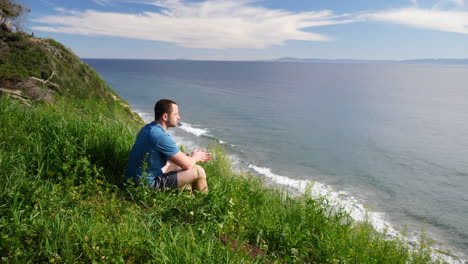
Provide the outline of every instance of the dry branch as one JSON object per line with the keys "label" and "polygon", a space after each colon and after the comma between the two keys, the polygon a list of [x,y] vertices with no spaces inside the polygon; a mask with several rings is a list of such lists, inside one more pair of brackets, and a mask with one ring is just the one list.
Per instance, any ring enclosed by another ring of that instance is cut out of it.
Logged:
{"label": "dry branch", "polygon": [[[35,77],[30,77],[30,79],[41,83],[44,85],[45,85],[49,86],[49,90],[51,89],[50,86],[54,87],[61,91],[63,91],[59,85],[55,83],[50,81],[55,74],[56,76],[56,72],[54,71],[53,71],[50,77],[46,80]],[[46,93],[47,94],[49,91]]]}

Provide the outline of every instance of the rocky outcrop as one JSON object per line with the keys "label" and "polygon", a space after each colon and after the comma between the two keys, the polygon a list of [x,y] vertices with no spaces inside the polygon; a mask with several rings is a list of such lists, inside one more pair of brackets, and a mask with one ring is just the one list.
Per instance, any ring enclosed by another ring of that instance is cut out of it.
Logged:
{"label": "rocky outcrop", "polygon": [[13,31],[13,30],[10,24],[6,21],[4,22],[2,22],[0,26],[0,27],[4,32],[8,33],[12,33]]}
{"label": "rocky outcrop", "polygon": [[2,88],[0,88],[0,95],[5,95],[18,100],[25,104],[26,105],[31,106],[30,101],[26,96],[24,96],[20,90],[13,90]]}
{"label": "rocky outcrop", "polygon": [[54,103],[55,101],[52,91],[53,90],[61,89],[58,85],[54,83],[49,80],[44,80],[34,77],[30,77],[30,78],[10,80],[12,84],[5,87],[0,87],[0,95],[6,95],[19,100],[28,105],[30,105],[30,102],[39,101],[44,101]]}

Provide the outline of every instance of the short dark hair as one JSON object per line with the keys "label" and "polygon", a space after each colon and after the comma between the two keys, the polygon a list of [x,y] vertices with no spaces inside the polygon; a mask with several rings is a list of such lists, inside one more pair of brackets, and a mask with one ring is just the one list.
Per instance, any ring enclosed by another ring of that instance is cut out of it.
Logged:
{"label": "short dark hair", "polygon": [[177,105],[177,103],[171,100],[167,99],[162,99],[156,102],[154,109],[155,115],[155,120],[159,120],[162,116],[165,113],[170,114],[172,111],[172,106],[173,104]]}

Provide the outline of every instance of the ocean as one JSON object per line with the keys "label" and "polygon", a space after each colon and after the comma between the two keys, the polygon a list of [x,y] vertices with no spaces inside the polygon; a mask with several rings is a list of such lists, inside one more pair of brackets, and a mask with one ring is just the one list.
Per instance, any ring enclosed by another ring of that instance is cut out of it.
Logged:
{"label": "ocean", "polygon": [[436,240],[433,246],[467,260],[468,241],[468,65],[367,64],[260,62],[199,61],[179,60],[131,60],[85,59],[123,99],[127,101],[147,122],[152,121],[154,104],[158,99],[167,98],[178,102],[182,124],[170,132],[177,141],[192,148],[203,147],[214,141],[225,145],[236,167],[264,178],[267,183],[286,187],[298,193],[304,192],[309,186],[316,195],[326,195],[338,206],[346,208],[356,220],[368,219],[378,231],[388,230],[389,235],[397,236],[401,231],[409,241],[417,241],[423,230],[430,238]]}

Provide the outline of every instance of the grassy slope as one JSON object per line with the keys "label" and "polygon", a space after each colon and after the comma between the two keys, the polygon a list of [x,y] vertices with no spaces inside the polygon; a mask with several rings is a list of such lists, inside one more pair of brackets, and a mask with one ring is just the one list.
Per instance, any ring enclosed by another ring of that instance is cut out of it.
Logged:
{"label": "grassy slope", "polygon": [[215,153],[213,162],[205,165],[212,191],[207,195],[190,196],[185,193],[174,194],[158,193],[142,188],[121,189],[114,183],[122,177],[128,151],[139,126],[125,120],[105,119],[50,105],[39,105],[29,108],[3,96],[0,100],[0,175],[2,182],[0,189],[0,255],[3,262],[85,262],[98,261],[178,263],[237,263],[247,258],[241,249],[232,251],[231,246],[223,244],[220,238],[226,236],[236,240],[240,245],[249,244],[264,250],[267,255],[253,260],[257,262],[302,263],[306,262],[333,263],[429,263],[427,250],[412,254],[400,241],[388,241],[364,224],[356,224],[344,213],[331,214],[325,199],[313,199],[308,196],[293,198],[264,187],[258,179],[231,171],[230,163],[225,152],[217,147],[211,150]]}
{"label": "grassy slope", "polygon": [[[52,92],[55,98],[59,98],[63,102],[70,104],[84,113],[91,113],[97,115],[103,115],[110,118],[120,115],[132,116],[133,119],[141,121],[139,117],[133,113],[126,103],[113,91],[97,73],[95,70],[83,62],[70,50],[59,43],[52,39],[42,39],[34,38],[26,34],[22,33],[7,34],[0,31],[0,87],[11,89],[17,83],[25,80],[30,77],[34,77],[46,80],[50,78],[50,81],[58,85],[58,88],[53,87]],[[42,85],[46,91],[51,86]],[[94,101],[94,105],[89,103]]]}
{"label": "grassy slope", "polygon": [[[38,103],[29,108],[7,97],[0,97],[0,206],[0,262],[34,262],[88,262],[227,263],[251,262],[282,263],[431,263],[425,242],[419,251],[413,252],[402,242],[385,240],[384,235],[375,233],[368,225],[354,223],[344,212],[330,213],[326,199],[312,199],[309,195],[293,198],[280,192],[265,188],[260,180],[247,174],[233,172],[226,153],[217,146],[213,146],[214,160],[204,166],[208,174],[211,191],[208,195],[189,196],[185,193],[173,194],[152,192],[144,188],[119,188],[128,153],[140,125],[127,110],[112,98],[113,93],[91,69],[82,64],[59,44],[46,40],[62,50],[63,57],[70,56],[66,63],[61,62],[62,58],[50,57],[45,52],[44,64],[31,63],[42,67],[27,68],[27,55],[20,64],[15,64],[11,56],[19,56],[20,51],[8,46],[9,55],[2,58],[1,69],[10,69],[9,75],[2,78],[36,76],[44,78],[53,71],[58,71],[60,78],[53,80],[67,90],[58,93],[57,105]],[[253,259],[246,256],[247,249],[255,249],[262,254]],[[35,49],[24,45],[23,51]]]}

